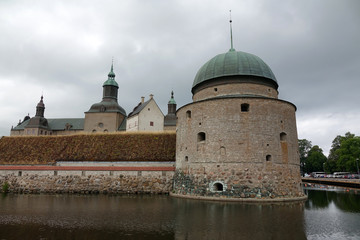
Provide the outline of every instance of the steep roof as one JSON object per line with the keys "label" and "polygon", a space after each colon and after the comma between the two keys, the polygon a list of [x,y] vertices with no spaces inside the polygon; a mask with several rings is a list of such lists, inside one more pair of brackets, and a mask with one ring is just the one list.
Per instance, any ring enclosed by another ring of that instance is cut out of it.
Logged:
{"label": "steep roof", "polygon": [[143,103],[140,102],[133,110],[130,114],[129,112],[128,118],[136,115],[140,113],[146,106],[151,100],[150,98],[149,100]]}
{"label": "steep roof", "polygon": [[[66,125],[68,124],[72,127],[69,128],[69,130],[83,130],[84,128],[84,118],[63,118],[59,119],[47,119],[49,128],[54,131],[64,130],[66,129]],[[13,130],[24,130],[24,129],[28,124],[30,120],[26,120],[12,129]]]}

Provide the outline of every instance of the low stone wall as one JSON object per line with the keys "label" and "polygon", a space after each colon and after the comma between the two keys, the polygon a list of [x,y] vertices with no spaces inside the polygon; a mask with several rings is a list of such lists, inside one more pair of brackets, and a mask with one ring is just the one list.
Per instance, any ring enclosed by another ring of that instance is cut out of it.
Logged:
{"label": "low stone wall", "polygon": [[160,175],[151,173],[140,175],[130,175],[132,174],[111,176],[102,174],[98,175],[89,175],[85,176],[73,175],[43,175],[27,173],[20,176],[14,174],[0,175],[0,186],[3,186],[6,181],[9,185],[8,192],[15,193],[68,193],[89,194],[104,193],[117,194],[128,193],[133,194],[140,193],[163,194],[167,194],[172,190],[174,172],[167,171]]}

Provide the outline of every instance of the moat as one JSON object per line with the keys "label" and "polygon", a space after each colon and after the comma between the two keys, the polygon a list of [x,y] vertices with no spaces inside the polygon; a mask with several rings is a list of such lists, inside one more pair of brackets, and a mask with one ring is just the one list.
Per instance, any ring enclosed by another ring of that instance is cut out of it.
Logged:
{"label": "moat", "polygon": [[351,189],[328,187],[321,185],[306,185],[305,191],[309,198],[306,202],[271,204],[249,204],[216,202],[174,198],[161,195],[125,195],[121,196],[101,195],[43,195],[9,194],[0,196],[0,239],[357,239],[360,234],[360,191]]}

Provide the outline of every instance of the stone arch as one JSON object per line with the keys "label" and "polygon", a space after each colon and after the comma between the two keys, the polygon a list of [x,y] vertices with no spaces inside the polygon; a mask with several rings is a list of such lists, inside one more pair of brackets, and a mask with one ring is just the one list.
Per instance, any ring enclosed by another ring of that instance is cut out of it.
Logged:
{"label": "stone arch", "polygon": [[226,191],[227,186],[226,185],[224,182],[220,181],[215,181],[211,183],[210,184],[210,191],[213,192],[222,192]]}
{"label": "stone arch", "polygon": [[266,161],[269,162],[272,160],[272,156],[269,154],[267,155],[266,156]]}

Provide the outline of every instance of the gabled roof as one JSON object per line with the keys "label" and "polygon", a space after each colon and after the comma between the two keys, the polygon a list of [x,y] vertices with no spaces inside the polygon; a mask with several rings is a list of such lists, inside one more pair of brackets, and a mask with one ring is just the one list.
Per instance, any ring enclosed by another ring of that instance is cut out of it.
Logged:
{"label": "gabled roof", "polygon": [[150,98],[149,100],[143,103],[140,102],[133,110],[130,114],[129,112],[128,118],[136,115],[140,113],[146,106],[151,100]]}

